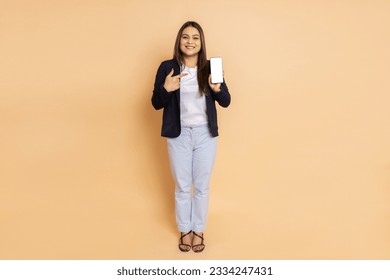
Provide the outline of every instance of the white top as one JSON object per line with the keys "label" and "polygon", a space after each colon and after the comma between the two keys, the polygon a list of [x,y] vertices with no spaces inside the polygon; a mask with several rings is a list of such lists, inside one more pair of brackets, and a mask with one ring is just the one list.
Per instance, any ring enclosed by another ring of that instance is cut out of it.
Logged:
{"label": "white top", "polygon": [[184,127],[189,127],[203,125],[207,124],[208,122],[206,111],[206,102],[205,95],[200,93],[197,78],[197,67],[191,68],[185,66],[181,73],[188,73],[188,75],[181,77],[180,82],[180,102],[181,124]]}

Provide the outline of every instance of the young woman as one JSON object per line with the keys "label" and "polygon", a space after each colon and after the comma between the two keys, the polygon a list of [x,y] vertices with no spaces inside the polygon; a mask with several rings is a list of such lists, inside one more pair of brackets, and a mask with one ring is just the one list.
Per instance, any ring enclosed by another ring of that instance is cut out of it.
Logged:
{"label": "young woman", "polygon": [[167,138],[168,150],[170,165],[175,184],[175,200],[176,220],[180,234],[179,249],[184,252],[188,252],[191,248],[195,252],[202,252],[205,247],[203,233],[206,227],[209,197],[209,183],[215,159],[218,133],[216,102],[223,107],[229,107],[231,97],[226,84],[212,84],[211,81],[209,61],[207,59],[204,33],[200,25],[192,21],[188,21],[180,28],[175,42],[173,59],[162,62],[157,72],[152,99],[152,104],[156,110],[163,108],[162,136]]}

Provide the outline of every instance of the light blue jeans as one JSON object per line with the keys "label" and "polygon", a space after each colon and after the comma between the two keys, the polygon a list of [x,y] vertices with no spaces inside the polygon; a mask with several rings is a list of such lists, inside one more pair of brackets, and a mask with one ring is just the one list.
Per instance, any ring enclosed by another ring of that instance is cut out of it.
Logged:
{"label": "light blue jeans", "polygon": [[203,232],[206,228],[209,198],[209,184],[211,175],[215,160],[217,143],[217,137],[212,137],[210,133],[207,125],[195,127],[182,127],[180,136],[176,138],[168,138],[167,140],[170,165],[175,184],[175,200],[176,220],[179,232],[187,232],[191,230],[198,232]]}

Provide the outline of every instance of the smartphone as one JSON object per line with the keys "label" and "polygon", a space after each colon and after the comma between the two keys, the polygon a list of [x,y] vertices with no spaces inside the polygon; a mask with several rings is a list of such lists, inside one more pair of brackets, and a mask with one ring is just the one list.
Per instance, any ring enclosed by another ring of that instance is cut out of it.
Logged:
{"label": "smartphone", "polygon": [[211,83],[215,84],[219,83],[223,83],[223,75],[222,58],[220,57],[211,57],[210,60],[211,78]]}

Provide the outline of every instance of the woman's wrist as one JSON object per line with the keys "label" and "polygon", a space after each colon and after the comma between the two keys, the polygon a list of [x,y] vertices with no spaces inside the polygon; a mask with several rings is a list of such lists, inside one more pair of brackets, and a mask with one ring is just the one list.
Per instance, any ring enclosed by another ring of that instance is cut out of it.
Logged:
{"label": "woman's wrist", "polygon": [[220,84],[216,85],[215,85],[211,87],[211,88],[214,93],[218,93],[222,91],[222,85]]}

